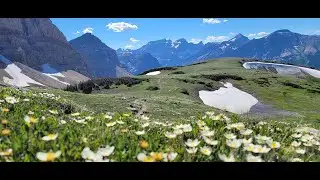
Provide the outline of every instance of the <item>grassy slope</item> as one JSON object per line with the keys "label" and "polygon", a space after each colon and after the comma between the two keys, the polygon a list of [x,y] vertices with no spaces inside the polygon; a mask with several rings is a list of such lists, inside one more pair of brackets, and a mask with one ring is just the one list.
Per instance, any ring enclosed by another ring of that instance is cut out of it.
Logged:
{"label": "grassy slope", "polygon": [[[271,121],[262,123],[246,122],[236,123],[245,120],[232,117],[231,119],[220,115],[202,115],[196,118],[203,121],[194,121],[189,118],[182,121],[156,123],[153,119],[137,119],[129,114],[116,114],[108,117],[103,114],[85,111],[85,110],[69,104],[69,102],[52,94],[40,94],[33,91],[25,92],[15,90],[11,88],[0,88],[1,109],[0,114],[0,162],[10,162],[69,161],[102,161],[102,155],[96,152],[102,147],[111,146],[107,151],[111,153],[103,151],[104,161],[134,162],[138,161],[165,161],[165,153],[176,153],[174,161],[194,162],[205,161],[219,161],[223,160],[219,154],[229,155],[230,153],[234,154],[234,161],[247,161],[247,157],[252,151],[261,160],[270,162],[285,161],[306,161],[320,162],[319,155],[320,135],[312,129],[304,129],[296,130],[298,123],[287,123]],[[238,138],[237,142],[243,139],[250,139],[256,148],[244,150],[246,145],[230,143],[226,136],[231,133]],[[189,154],[185,142],[189,139],[199,139],[197,144],[198,150],[195,154]],[[207,134],[212,140],[216,140],[215,145],[201,138],[205,126],[214,136]],[[267,136],[262,138],[267,138],[280,145],[271,145],[269,141],[258,139],[259,135]],[[167,132],[179,134],[173,140],[165,136]],[[299,148],[291,146],[292,141],[297,141],[302,144]],[[251,133],[244,135],[241,131],[245,128],[252,129]],[[145,153],[149,158],[137,158],[140,153]],[[290,136],[297,132],[301,132],[301,138]],[[305,150],[305,154],[298,154],[298,148]],[[49,135],[56,136],[49,141],[45,139]],[[85,148],[89,148],[94,152],[84,153]],[[34,120],[29,123],[25,121],[28,116]],[[10,97],[19,101],[14,103],[10,103]],[[180,127],[181,134],[173,130]],[[158,156],[153,156],[151,152],[159,152]],[[209,148],[209,154],[205,153],[204,148]],[[136,134],[142,130],[146,134]],[[314,142],[305,138],[312,137]],[[306,142],[307,139],[310,143],[301,143],[300,141]],[[144,141],[144,146],[140,144]]]}
{"label": "grassy slope", "polygon": [[[294,117],[287,117],[285,119],[309,122],[318,126],[320,118],[319,108],[320,104],[320,94],[307,92],[307,89],[298,89],[283,85],[282,82],[289,81],[307,88],[313,89],[320,88],[319,80],[308,78],[303,79],[289,76],[284,76],[262,71],[250,70],[244,69],[239,62],[239,59],[231,58],[212,60],[207,63],[190,66],[181,67],[176,70],[162,71],[160,75],[150,76],[143,75],[137,77],[146,78],[150,78],[150,81],[139,84],[132,87],[120,86],[116,88],[105,90],[99,94],[90,94],[90,95],[66,92],[58,90],[52,90],[53,92],[73,101],[92,110],[100,112],[109,111],[117,111],[126,112],[128,107],[136,100],[144,103],[153,118],[172,120],[181,119],[195,115],[199,113],[214,109],[214,108],[204,105],[198,97],[198,90],[205,88],[202,84],[193,83],[185,83],[176,79],[196,80],[212,84],[217,87],[221,86],[221,83],[203,78],[191,78],[194,76],[205,74],[227,74],[238,75],[245,79],[241,81],[233,80],[226,80],[243,90],[252,94],[263,103],[272,105],[275,108],[296,112],[303,116],[302,118]],[[254,81],[260,78],[267,78],[270,86],[263,86]],[[153,91],[145,90],[149,86],[157,86],[161,90]],[[190,95],[183,94],[180,92],[182,88],[186,88]],[[175,71],[182,71],[186,74],[170,74]]]}
{"label": "grassy slope", "polygon": [[[313,122],[312,127],[316,127],[317,123],[313,117],[317,117],[316,107],[318,107],[319,96],[306,93],[306,90],[289,88],[273,81],[269,87],[261,87],[251,80],[261,77],[277,76],[278,81],[290,80],[303,86],[307,82],[312,86],[318,86],[314,79],[301,80],[290,77],[282,77],[269,73],[256,72],[243,69],[237,61],[224,61],[214,61],[204,64],[180,68],[179,71],[183,71],[187,74],[171,75],[169,71],[164,71],[158,76],[148,77],[151,81],[128,88],[123,86],[107,90],[101,94],[80,94],[55,90],[47,90],[47,92],[54,92],[55,96],[46,94],[34,93],[43,89],[35,89],[26,93],[8,88],[0,88],[1,109],[0,114],[1,123],[0,128],[0,162],[7,161],[39,161],[39,152],[61,152],[60,156],[55,159],[47,158],[47,160],[62,161],[84,161],[82,153],[86,146],[96,153],[99,147],[112,146],[115,150],[106,158],[115,161],[137,161],[137,154],[142,153],[149,155],[153,152],[167,153],[176,152],[177,156],[173,161],[222,161],[218,154],[228,154],[232,152],[235,156],[235,161],[247,161],[248,152],[244,151],[244,144],[237,148],[230,148],[227,144],[226,133],[234,133],[238,139],[251,138],[254,145],[261,144],[266,147],[272,146],[265,142],[261,142],[257,139],[258,135],[266,136],[281,144],[281,148],[272,149],[266,153],[259,154],[264,161],[291,161],[298,160],[319,162],[320,142],[319,134],[304,131],[302,138],[294,138],[290,136],[298,131],[294,129],[301,124],[269,121],[264,125],[241,118],[231,116],[231,122],[219,115],[211,117],[203,116],[205,111],[214,109],[202,104],[195,94],[197,88],[203,88],[201,84],[185,83],[174,79],[192,79],[192,75],[219,73],[238,74],[249,81],[231,81],[236,85],[253,93],[265,102],[269,102],[278,107],[282,107],[282,101],[286,99],[279,94],[283,91],[288,92],[287,97],[295,96],[284,108],[295,111],[308,116],[309,122]],[[103,115],[107,111],[129,111],[125,108],[136,99],[147,104],[150,114],[150,120],[140,120],[135,121],[135,117],[125,114],[117,114],[110,119]],[[201,125],[196,123],[198,119],[202,119],[210,131],[214,130],[213,140],[217,140],[218,144],[210,146],[201,137]],[[173,139],[169,139],[165,136],[165,132],[174,132],[173,127],[181,123],[191,125],[191,131],[182,134]],[[189,154],[185,146],[186,139],[199,139],[198,151],[195,155]],[[252,134],[246,136],[241,133],[239,124],[234,124],[236,128],[226,128],[239,121],[243,122],[244,127],[252,130]],[[301,142],[306,137],[311,137],[315,140],[308,143],[303,143],[298,147],[292,147],[291,142],[296,141]],[[39,121],[28,125],[24,120],[27,115],[35,118]],[[43,137],[50,134],[58,134],[57,138],[50,141],[44,141]],[[207,145],[213,152],[209,155],[204,155],[200,150]],[[144,89],[151,85],[159,86],[160,90],[156,91],[148,91]],[[20,102],[11,104],[5,99],[9,96],[13,97]],[[186,88],[191,95],[186,95],[179,92],[182,87]],[[139,146],[142,140],[148,142],[148,147]],[[155,118],[159,118],[159,121],[166,122],[161,125],[155,123]],[[298,154],[296,150],[300,149],[306,150],[305,154]],[[299,98],[309,98],[311,102],[303,102]],[[137,136],[137,131],[145,130],[145,134]],[[200,79],[208,84],[212,80]],[[50,110],[57,110],[57,114],[50,112]],[[58,98],[57,94],[68,99]],[[69,114],[79,112],[78,116]],[[23,101],[26,97],[30,101]],[[90,110],[98,112],[89,112],[85,110]],[[202,113],[198,117],[196,112]],[[168,120],[175,120],[172,124]],[[213,82],[218,86],[219,82]],[[195,116],[194,120],[189,116]],[[152,160],[157,160],[153,156]],[[98,113],[100,110],[103,114]]]}

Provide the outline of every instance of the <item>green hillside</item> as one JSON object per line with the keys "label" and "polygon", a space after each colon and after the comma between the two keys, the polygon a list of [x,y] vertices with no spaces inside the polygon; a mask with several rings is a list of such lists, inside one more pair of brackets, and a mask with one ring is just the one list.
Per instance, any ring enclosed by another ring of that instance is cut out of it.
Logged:
{"label": "green hillside", "polygon": [[[320,103],[320,80],[310,77],[299,78],[291,76],[284,76],[269,72],[244,69],[240,63],[240,59],[230,58],[209,61],[206,63],[183,67],[179,67],[174,70],[162,70],[160,75],[152,76],[141,75],[136,77],[144,80],[142,83],[128,87],[124,85],[113,85],[108,89],[103,89],[99,91],[93,91],[93,93],[88,95],[84,94],[72,93],[60,91],[53,91],[64,97],[75,101],[91,110],[102,112],[107,111],[119,111],[126,112],[135,101],[145,106],[150,116],[156,119],[167,119],[169,120],[182,119],[207,111],[213,110],[214,108],[204,105],[198,95],[198,91],[203,89],[214,90],[223,86],[219,81],[229,82],[240,89],[253,95],[261,102],[280,110],[284,110],[297,113],[301,116],[294,116],[286,117],[285,120],[297,120],[319,125],[320,121],[320,115],[318,111]],[[158,87],[158,90],[146,90],[150,87]],[[240,76],[243,80],[233,80]],[[209,76],[204,75],[212,75],[211,80]],[[298,85],[298,88],[293,85]],[[254,116],[255,120],[258,117]],[[145,81],[147,78],[149,82]]]}
{"label": "green hillside", "polygon": [[[107,89],[95,90],[90,94],[52,89],[29,88],[25,90],[18,90],[10,88],[0,88],[1,107],[0,144],[0,161],[124,161],[134,162],[139,161],[147,162],[154,161],[265,161],[275,162],[280,161],[320,161],[319,157],[320,151],[319,114],[320,96],[318,90],[320,86],[319,80],[309,77],[300,77],[282,76],[268,72],[242,69],[240,59],[216,59],[205,63],[168,70],[161,70],[161,74],[153,76],[142,75],[134,77],[141,80],[127,86],[128,82],[116,80]],[[213,90],[223,86],[218,81],[225,81],[230,82],[240,89],[253,95],[261,102],[277,109],[298,113],[300,115],[259,117],[259,114],[237,116],[230,113],[220,111],[211,107],[204,105],[198,95],[198,91],[204,89]],[[145,113],[140,117],[135,117],[134,112]]]}

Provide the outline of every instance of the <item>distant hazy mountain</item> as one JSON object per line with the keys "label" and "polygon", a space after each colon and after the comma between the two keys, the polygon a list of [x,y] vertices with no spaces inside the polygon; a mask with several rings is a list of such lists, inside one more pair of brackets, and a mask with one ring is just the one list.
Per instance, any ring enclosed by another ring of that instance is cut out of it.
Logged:
{"label": "distant hazy mountain", "polygon": [[249,39],[241,34],[238,34],[233,38],[227,41],[226,41],[219,43],[209,43],[205,44],[204,48],[202,48],[199,52],[192,56],[188,58],[188,61],[186,61],[186,64],[203,60],[205,60],[225,56],[223,55],[234,51],[237,49],[250,41]]}
{"label": "distant hazy mountain", "polygon": [[171,66],[184,65],[215,58],[226,57],[237,57],[252,58],[264,60],[276,60],[281,62],[290,63],[298,65],[305,65],[315,67],[320,67],[320,36],[312,35],[304,35],[292,32],[285,29],[276,31],[263,38],[250,40],[240,33],[230,40],[219,43],[209,43],[203,44],[202,42],[198,44],[188,43],[184,38],[173,42],[165,39],[150,42],[136,51],[143,52],[147,52],[157,58],[161,65],[166,66]]}
{"label": "distant hazy mountain", "polygon": [[185,39],[181,39],[174,41],[169,40],[165,39],[160,39],[162,40],[152,41],[147,44],[136,50],[136,52],[139,52],[140,54],[145,53],[149,53],[156,58],[162,66],[172,66],[181,65],[185,64],[185,60],[189,57],[195,54],[204,47],[203,43],[201,42],[198,44],[188,43]]}
{"label": "distant hazy mountain", "polygon": [[282,62],[292,63],[298,65],[307,65],[315,67],[320,67],[320,37],[318,36],[304,35],[292,32],[288,30],[278,30],[263,38],[258,39],[254,39],[245,44],[239,48],[233,51],[225,53],[223,56],[227,56],[246,57],[254,58],[266,60],[278,60]]}
{"label": "distant hazy mountain", "polygon": [[127,50],[119,49],[117,51],[118,57],[120,62],[127,71],[135,75],[139,74],[149,69],[151,69],[156,68],[161,66],[156,58],[154,57],[149,53],[138,52],[138,51],[126,49]]}
{"label": "distant hazy mountain", "polygon": [[118,59],[116,51],[105,44],[98,38],[90,33],[87,33],[77,38],[70,41],[70,43],[75,50],[80,53],[83,58],[85,61],[88,67],[88,71],[91,77],[99,78],[100,77],[117,77],[116,68],[120,63]]}
{"label": "distant hazy mountain", "polygon": [[58,71],[74,70],[83,74],[84,75],[88,75],[86,64],[79,54],[75,51],[67,41],[62,32],[53,24],[49,18],[0,18],[0,54],[15,62],[19,62],[41,72],[43,64],[49,64]]}

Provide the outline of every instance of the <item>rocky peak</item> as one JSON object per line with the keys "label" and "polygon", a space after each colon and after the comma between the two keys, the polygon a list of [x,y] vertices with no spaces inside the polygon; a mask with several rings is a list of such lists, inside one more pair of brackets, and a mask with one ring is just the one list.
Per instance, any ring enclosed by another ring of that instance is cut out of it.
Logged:
{"label": "rocky peak", "polygon": [[90,33],[86,33],[81,36],[70,41],[70,43],[75,50],[84,58],[86,63],[88,66],[88,70],[92,78],[93,77],[99,78],[106,77],[116,77],[116,67],[120,64],[116,51],[105,44],[97,37]]}
{"label": "rocky peak", "polygon": [[9,32],[12,34],[17,34],[28,37],[45,37],[54,39],[63,42],[67,43],[67,41],[65,37],[54,24],[52,24],[51,20],[47,18],[0,18],[0,31],[2,32],[7,31],[5,32]]}
{"label": "rocky peak", "polygon": [[229,40],[230,41],[234,42],[239,41],[249,41],[249,39],[245,36],[242,34],[240,33],[236,35],[236,36]]}
{"label": "rocky peak", "polygon": [[187,40],[184,38],[182,38],[175,41],[176,42],[177,42],[181,44],[188,44]]}

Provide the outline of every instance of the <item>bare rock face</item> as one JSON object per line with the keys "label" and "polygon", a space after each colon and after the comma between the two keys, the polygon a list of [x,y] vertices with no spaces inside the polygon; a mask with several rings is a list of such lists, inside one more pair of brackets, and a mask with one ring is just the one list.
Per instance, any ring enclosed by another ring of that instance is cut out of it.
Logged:
{"label": "bare rock face", "polygon": [[70,41],[70,43],[75,50],[79,53],[80,53],[83,58],[87,64],[88,66],[88,70],[90,74],[90,77],[98,78],[109,77],[117,77],[116,67],[120,65],[116,51],[105,44],[97,37],[90,33],[87,33],[83,35]]}
{"label": "bare rock face", "polygon": [[49,18],[0,18],[0,54],[15,62],[19,62],[42,72],[41,65],[48,64],[59,71],[72,70],[76,71],[84,75],[88,75],[87,66],[80,54],[75,51],[68,42],[62,32],[53,24]]}

